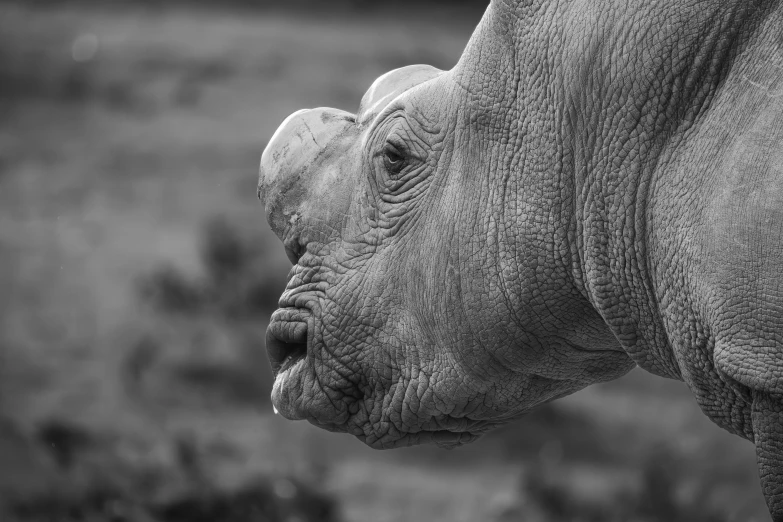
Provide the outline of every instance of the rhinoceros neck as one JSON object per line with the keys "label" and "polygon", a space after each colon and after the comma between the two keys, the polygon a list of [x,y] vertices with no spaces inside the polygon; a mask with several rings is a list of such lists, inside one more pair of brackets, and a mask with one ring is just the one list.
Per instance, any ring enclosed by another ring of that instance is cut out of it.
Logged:
{"label": "rhinoceros neck", "polygon": [[[613,331],[625,351],[643,368],[660,375],[681,379],[681,372],[667,336],[657,302],[649,240],[649,201],[651,188],[657,182],[662,151],[681,138],[708,109],[736,56],[774,1],[649,2],[632,6],[621,0],[592,4],[582,2],[493,1],[458,65],[458,79],[466,90],[483,98],[481,104],[507,107],[508,120],[499,124],[520,144],[510,163],[520,165],[518,185],[560,184],[552,214],[561,216],[572,256],[562,262],[571,265],[573,283]],[[548,165],[550,178],[528,168]]]}
{"label": "rhinoceros neck", "polygon": [[576,77],[566,86],[562,152],[573,164],[575,245],[580,257],[575,279],[581,283],[588,297],[628,353],[642,368],[660,375],[681,379],[681,369],[668,336],[666,321],[657,301],[660,293],[655,275],[656,254],[651,247],[651,194],[657,183],[677,183],[667,177],[661,165],[663,151],[678,146],[692,128],[707,112],[743,45],[748,41],[758,23],[761,1],[753,8],[716,2],[699,4],[699,10],[675,3],[665,6],[650,5],[651,12],[627,15],[631,18],[600,26],[603,42],[590,46],[586,58],[575,65]]}

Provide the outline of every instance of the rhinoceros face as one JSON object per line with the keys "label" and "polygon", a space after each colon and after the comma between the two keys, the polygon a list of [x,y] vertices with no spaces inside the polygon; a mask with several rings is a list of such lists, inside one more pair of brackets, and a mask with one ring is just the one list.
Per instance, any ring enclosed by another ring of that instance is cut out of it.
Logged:
{"label": "rhinoceros face", "polygon": [[[511,194],[503,194],[503,155],[511,153],[506,139],[488,119],[487,99],[471,97],[453,71],[445,72],[426,66],[411,66],[380,76],[364,96],[357,115],[328,108],[299,111],[285,120],[262,153],[259,189],[270,225],[282,241],[294,266],[267,333],[267,352],[276,378],[272,393],[273,406],[286,418],[307,420],[328,430],[349,432],[373,447],[383,448],[429,442],[445,446],[459,445],[543,402],[571,392],[593,382],[616,377],[631,368],[625,354],[603,348],[614,343],[610,334],[594,329],[595,314],[583,300],[572,306],[574,292],[555,268],[547,267],[552,249],[535,244],[537,234],[528,235],[521,221],[542,222],[535,215],[522,215]],[[555,319],[548,307],[561,307]]]}

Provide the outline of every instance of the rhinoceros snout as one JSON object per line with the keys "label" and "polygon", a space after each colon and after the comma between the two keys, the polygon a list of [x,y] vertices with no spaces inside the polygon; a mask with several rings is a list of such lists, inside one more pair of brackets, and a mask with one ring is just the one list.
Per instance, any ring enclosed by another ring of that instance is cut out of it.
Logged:
{"label": "rhinoceros snout", "polygon": [[356,164],[354,160],[358,132],[354,115],[343,111],[327,108],[299,110],[284,120],[270,140],[261,157],[258,186],[258,197],[264,203],[268,222],[275,233],[285,244],[289,257],[297,257],[307,243],[334,228],[332,221],[345,214],[349,191],[351,174]]}

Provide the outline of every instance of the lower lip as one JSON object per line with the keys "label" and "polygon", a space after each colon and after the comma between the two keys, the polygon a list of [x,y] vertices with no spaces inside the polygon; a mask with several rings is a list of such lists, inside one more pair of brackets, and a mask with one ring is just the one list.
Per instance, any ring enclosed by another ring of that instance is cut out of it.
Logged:
{"label": "lower lip", "polygon": [[291,388],[294,383],[287,382],[293,378],[303,364],[305,359],[304,355],[298,356],[290,357],[284,361],[283,365],[277,374],[274,382],[271,397],[274,413],[278,414],[279,410],[283,410],[283,416],[291,420],[296,420],[294,412],[290,410],[290,405],[286,399],[291,392]]}

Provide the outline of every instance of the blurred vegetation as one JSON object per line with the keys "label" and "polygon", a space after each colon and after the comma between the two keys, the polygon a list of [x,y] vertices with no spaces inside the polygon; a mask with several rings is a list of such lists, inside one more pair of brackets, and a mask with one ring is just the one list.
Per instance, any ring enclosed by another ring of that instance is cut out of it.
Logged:
{"label": "blurred vegetation", "polygon": [[209,471],[210,452],[208,448],[200,448],[192,437],[182,436],[171,440],[174,461],[163,467],[160,463],[143,465],[122,457],[117,445],[119,440],[102,440],[82,427],[70,425],[66,422],[50,420],[39,428],[34,440],[44,452],[48,451],[59,473],[58,480],[50,482],[48,490],[16,498],[5,498],[5,520],[48,522],[92,521],[139,522],[212,522],[216,521],[239,522],[315,521],[331,522],[337,520],[335,501],[297,478],[284,476],[254,478],[235,488],[226,488],[214,483]]}
{"label": "blurred vegetation", "polygon": [[[376,9],[384,8],[383,3],[376,0],[332,0],[327,4],[314,0],[223,0],[218,9],[235,8],[241,8],[257,10],[267,10],[273,8],[284,8],[288,10],[318,9],[353,13]],[[92,4],[115,5],[129,4],[137,6],[145,6],[155,8],[168,8],[174,6],[189,7],[193,6],[208,7],[215,7],[213,2],[206,0],[33,0],[30,4],[40,6],[88,6]],[[394,4],[408,9],[412,6],[432,6],[439,7],[446,6],[454,8],[454,2],[449,0],[399,0]],[[489,0],[463,0],[460,7],[467,7],[482,10],[489,4]]]}
{"label": "blurred vegetation", "polygon": [[[199,277],[189,276],[172,263],[164,263],[138,278],[136,285],[140,300],[153,313],[156,322],[176,324],[176,331],[195,335],[186,336],[181,358],[168,363],[165,379],[167,388],[185,387],[187,396],[199,395],[223,407],[243,405],[252,407],[268,403],[268,393],[272,385],[266,373],[266,357],[258,345],[264,331],[258,327],[259,318],[268,318],[277,306],[277,299],[284,287],[284,279],[274,280],[266,275],[263,245],[248,229],[243,235],[239,227],[219,216],[204,223],[201,234],[200,257],[204,271]],[[129,351],[124,361],[123,373],[133,396],[141,395],[145,374],[167,356],[172,359],[174,339],[161,334],[166,330],[159,324],[143,336]],[[224,338],[226,346],[220,347],[215,338]]]}
{"label": "blurred vegetation", "polygon": [[295,11],[296,3],[246,2],[237,10],[204,2],[72,2],[50,1],[0,3],[0,215],[0,491],[0,521],[394,521],[398,520],[531,521],[747,521],[768,519],[757,482],[752,446],[711,426],[682,385],[635,372],[618,382],[597,386],[542,408],[470,446],[451,452],[424,447],[376,453],[353,439],[278,419],[269,410],[270,376],[262,336],[290,267],[255,198],[255,170],[264,142],[286,115],[303,106],[331,105],[352,110],[374,78],[392,68],[416,62],[448,68],[456,61],[480,13],[443,3],[411,12],[362,1],[329,4],[330,16],[314,8]]}
{"label": "blurred vegetation", "polygon": [[720,485],[720,480],[702,477],[690,485],[684,480],[686,470],[679,458],[669,447],[661,446],[652,450],[645,458],[637,476],[627,477],[624,483],[619,476],[615,487],[596,491],[573,484],[573,479],[563,479],[569,476],[568,470],[564,469],[561,462],[552,462],[551,457],[544,451],[523,480],[520,498],[525,500],[524,509],[511,509],[504,514],[504,520],[522,520],[529,511],[534,511],[545,520],[584,522],[724,522],[732,519],[722,510],[716,509],[709,499],[710,492]]}

